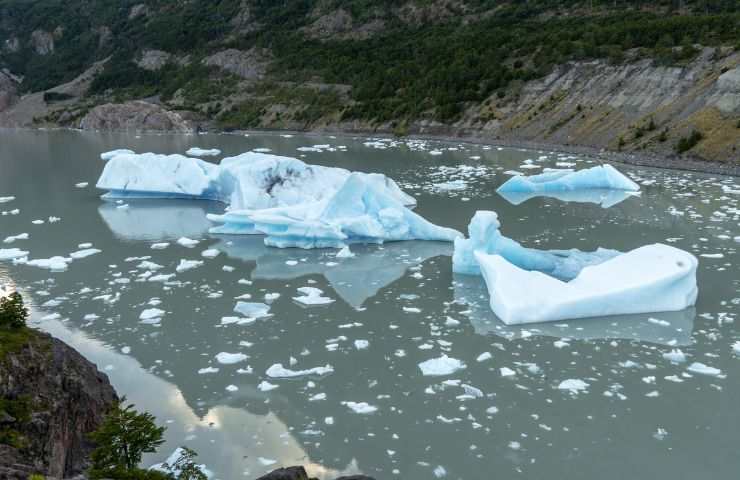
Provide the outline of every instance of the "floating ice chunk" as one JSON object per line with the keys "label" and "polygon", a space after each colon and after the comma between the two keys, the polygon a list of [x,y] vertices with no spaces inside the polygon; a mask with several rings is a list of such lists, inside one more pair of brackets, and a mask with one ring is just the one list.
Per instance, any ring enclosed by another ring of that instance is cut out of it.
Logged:
{"label": "floating ice chunk", "polygon": [[269,312],[271,307],[269,305],[262,303],[248,302],[239,301],[235,306],[234,311],[243,315],[250,318],[257,319],[270,316],[271,315]]}
{"label": "floating ice chunk", "polygon": [[279,385],[272,384],[266,381],[262,381],[258,386],[258,389],[263,392],[265,392],[273,390],[279,387]]}
{"label": "floating ice chunk", "polygon": [[216,373],[220,371],[220,369],[216,367],[207,367],[199,369],[197,373],[202,375],[205,374]]}
{"label": "floating ice chunk", "polygon": [[241,353],[237,353],[219,352],[215,358],[218,363],[226,365],[239,363],[244,361],[249,357],[246,355]]}
{"label": "floating ice chunk", "polygon": [[369,346],[369,341],[367,340],[359,339],[354,341],[355,348],[358,350],[363,350],[368,348]]}
{"label": "floating ice chunk", "polygon": [[364,402],[345,401],[341,403],[349,408],[354,412],[360,414],[368,414],[376,412],[379,408]]}
{"label": "floating ice chunk", "polygon": [[169,248],[169,243],[167,242],[161,242],[157,243],[153,243],[150,248],[156,250],[162,250],[167,248],[168,246]]}
{"label": "floating ice chunk", "polygon": [[433,475],[437,478],[441,478],[446,476],[447,475],[447,471],[446,470],[443,466],[439,465],[433,470]]}
{"label": "floating ice chunk", "polygon": [[348,246],[344,246],[344,247],[340,249],[340,251],[336,254],[336,258],[350,258],[355,257],[355,254],[351,252],[350,247]]}
{"label": "floating ice chunk", "polygon": [[204,262],[199,260],[191,260],[181,259],[177,267],[176,268],[176,272],[180,273],[202,266]]}
{"label": "floating ice chunk", "polygon": [[733,343],[732,348],[733,352],[737,355],[740,355],[740,341],[735,341],[737,342]]}
{"label": "floating ice chunk", "polygon": [[511,204],[518,205],[525,202],[530,199],[538,197],[543,197],[554,198],[563,202],[592,203],[600,205],[603,208],[609,208],[620,203],[630,197],[640,195],[636,192],[623,190],[591,189],[582,189],[584,190],[564,191],[540,192],[499,191],[498,193]]}
{"label": "floating ice chunk", "polygon": [[599,264],[620,254],[618,251],[598,248],[595,252],[584,252],[576,249],[566,250],[541,250],[524,247],[514,240],[502,235],[499,229],[501,225],[495,212],[491,211],[477,211],[470,222],[468,229],[470,239],[459,238],[455,240],[453,259],[453,272],[472,275],[480,275],[480,269],[473,252],[499,255],[515,266],[525,270],[540,271],[558,279],[568,280],[575,278],[584,267]]}
{"label": "floating ice chunk", "polygon": [[167,282],[174,277],[175,277],[175,274],[157,274],[159,275],[154,275],[148,278],[149,283],[150,282]]}
{"label": "floating ice chunk", "polygon": [[90,184],[87,182],[79,182],[75,184],[76,189],[77,188],[85,188]]}
{"label": "floating ice chunk", "polygon": [[557,388],[561,390],[566,390],[574,394],[584,391],[588,388],[589,384],[582,380],[578,379],[569,379],[561,381]]}
{"label": "floating ice chunk", "polygon": [[188,155],[196,157],[217,156],[221,154],[221,150],[217,149],[204,149],[196,147],[192,147],[186,151],[186,155]]}
{"label": "floating ice chunk", "polygon": [[231,392],[235,392],[239,390],[239,388],[235,385],[231,384],[224,388],[228,391]]}
{"label": "floating ice chunk", "polygon": [[146,198],[150,197],[167,198],[199,198],[217,200],[221,199],[219,189],[214,179],[218,171],[218,166],[200,160],[178,155],[162,155],[151,153],[137,154],[125,153],[114,156],[107,162],[95,188],[110,191],[103,197],[108,198]]}
{"label": "floating ice chunk", "polygon": [[161,318],[165,313],[165,311],[160,309],[154,308],[149,308],[151,309],[146,309],[140,314],[139,318],[141,323],[150,324],[157,324],[161,322]]}
{"label": "floating ice chunk", "polygon": [[3,261],[19,259],[29,256],[29,252],[16,248],[11,248],[9,249],[0,249],[0,261]]}
{"label": "floating ice chunk", "polygon": [[217,257],[220,253],[220,251],[216,249],[206,249],[208,250],[204,250],[201,254],[203,257],[211,259]]}
{"label": "floating ice chunk", "polygon": [[18,240],[25,240],[29,238],[29,234],[27,233],[23,233],[15,235],[6,237],[4,240],[4,243],[12,243]]}
{"label": "floating ice chunk", "polygon": [[610,165],[601,165],[578,171],[570,169],[553,169],[537,175],[529,176],[514,176],[498,188],[497,192],[557,192],[590,189],[608,189],[632,191],[639,191],[639,186],[634,182]]}
{"label": "floating ice chunk", "polygon": [[14,196],[0,196],[0,204],[5,203],[7,203],[15,200],[16,197]]}
{"label": "floating ice chunk", "polygon": [[300,303],[304,305],[324,305],[329,304],[334,302],[335,300],[331,298],[322,296],[323,291],[317,288],[313,287],[301,287],[297,289],[302,295],[297,297],[293,297],[293,300]]}
{"label": "floating ice chunk", "polygon": [[134,155],[135,153],[134,151],[127,149],[117,149],[110,151],[101,153],[100,156],[101,160],[106,161],[110,160],[115,157],[119,155]]}
{"label": "floating ice chunk", "polygon": [[714,376],[721,376],[722,374],[721,370],[717,368],[708,366],[702,363],[698,362],[694,362],[686,369],[690,372],[703,375]]}
{"label": "floating ice chunk", "polygon": [[291,378],[310,375],[322,376],[335,372],[332,366],[328,364],[325,366],[321,366],[303,370],[291,370],[284,367],[280,362],[269,367],[266,371],[266,376],[273,378]]}
{"label": "floating ice chunk", "polygon": [[443,354],[441,357],[430,359],[420,363],[418,365],[424,376],[441,376],[450,375],[458,371],[466,368],[465,363],[458,359],[447,357],[449,356]]}
{"label": "floating ice chunk", "polygon": [[508,367],[501,367],[499,370],[502,377],[511,377],[516,375],[516,371],[515,371]]}
{"label": "floating ice chunk", "polygon": [[338,248],[350,243],[382,243],[388,241],[411,240],[415,239],[428,240],[451,241],[460,236],[459,232],[432,224],[404,206],[397,195],[392,195],[385,177],[362,174],[351,174],[335,194],[324,201],[302,204],[290,207],[247,211],[232,211],[222,216],[209,216],[212,220],[226,223],[224,228],[218,227],[212,230],[218,233],[261,232],[266,234],[265,245],[277,247],[324,248],[329,247]]}
{"label": "floating ice chunk", "polygon": [[180,237],[177,241],[178,244],[182,246],[187,248],[191,248],[195,247],[198,243],[201,243],[197,240],[192,239],[185,237]]}
{"label": "floating ice chunk", "polygon": [[29,260],[24,263],[27,265],[32,266],[44,269],[47,269],[53,272],[59,272],[64,271],[68,268],[68,264],[72,262],[72,259],[68,257],[55,256],[47,259],[39,259]]}
{"label": "floating ice chunk", "polygon": [[655,244],[638,248],[600,264],[586,267],[574,279],[567,283],[536,271],[525,271],[500,256],[474,252],[489,291],[491,308],[500,319],[508,325],[611,315],[644,313],[682,310],[695,304],[698,291],[696,281],[697,259],[689,253],[667,245]]}
{"label": "floating ice chunk", "polygon": [[686,354],[679,349],[672,349],[671,351],[663,354],[663,358],[673,363],[682,363],[686,362]]}
{"label": "floating ice chunk", "polygon": [[86,257],[94,255],[101,252],[101,250],[93,248],[86,248],[71,253],[70,256],[73,259],[79,259],[86,258]]}
{"label": "floating ice chunk", "polygon": [[483,352],[485,353],[481,353],[476,359],[477,362],[483,362],[491,359],[492,357],[491,353],[489,352]]}

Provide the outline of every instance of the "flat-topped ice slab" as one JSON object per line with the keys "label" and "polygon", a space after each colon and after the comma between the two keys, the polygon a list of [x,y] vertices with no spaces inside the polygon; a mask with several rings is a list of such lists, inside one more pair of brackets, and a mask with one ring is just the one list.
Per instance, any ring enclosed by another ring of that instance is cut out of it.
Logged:
{"label": "flat-topped ice slab", "polygon": [[231,211],[222,216],[212,215],[208,218],[223,225],[212,228],[211,233],[261,233],[266,235],[265,244],[273,247],[326,248],[339,248],[352,243],[379,243],[404,240],[426,240],[451,241],[463,235],[454,230],[435,225],[408,209],[403,202],[403,198],[386,185],[385,177],[368,174],[352,173],[331,197],[324,200],[287,207],[256,210]]}
{"label": "flat-topped ice slab", "polygon": [[500,255],[516,266],[526,270],[539,271],[560,279],[567,280],[574,278],[585,266],[598,264],[619,255],[620,251],[600,248],[592,252],[585,252],[577,249],[561,250],[542,250],[524,247],[516,241],[501,234],[500,229],[501,225],[495,212],[491,211],[478,211],[471,220],[469,227],[469,238],[456,238],[453,259],[453,272],[471,275],[480,275],[480,269],[473,252]]}
{"label": "flat-topped ice slab", "polygon": [[507,191],[498,191],[498,194],[510,203],[514,205],[519,205],[533,198],[542,197],[553,198],[563,202],[586,203],[591,203],[599,205],[603,208],[609,208],[616,205],[633,196],[639,196],[639,192],[622,190],[594,189],[585,189],[581,190],[561,191],[531,192]]}
{"label": "flat-topped ice slab", "polygon": [[639,185],[610,165],[602,165],[576,171],[570,169],[550,169],[540,174],[529,176],[518,175],[512,177],[496,190],[500,193],[509,193],[513,192],[528,193],[567,192],[567,191],[605,189],[610,190],[639,191]]}
{"label": "flat-topped ice slab", "polygon": [[477,250],[474,254],[489,291],[491,308],[500,319],[508,325],[555,321],[580,318],[683,310],[695,304],[698,292],[696,280],[697,259],[691,254],[677,248],[661,244],[654,244],[635,249],[599,264],[585,267],[571,282],[564,282],[540,272],[524,270],[497,254],[492,255]]}

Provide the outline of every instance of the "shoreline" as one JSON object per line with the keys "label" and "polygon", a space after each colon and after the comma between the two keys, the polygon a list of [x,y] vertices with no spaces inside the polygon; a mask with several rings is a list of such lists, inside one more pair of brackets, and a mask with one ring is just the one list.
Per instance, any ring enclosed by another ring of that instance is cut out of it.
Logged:
{"label": "shoreline", "polygon": [[65,127],[26,128],[0,128],[0,131],[26,130],[31,131],[50,131],[61,130],[79,132],[151,134],[165,134],[186,135],[211,134],[222,135],[267,134],[282,135],[287,134],[311,137],[339,136],[347,138],[393,138],[401,141],[405,139],[460,143],[495,147],[518,148],[529,150],[544,150],[552,152],[585,155],[597,160],[635,166],[683,171],[704,174],[740,177],[740,164],[712,161],[690,156],[679,157],[674,155],[666,156],[655,154],[632,152],[620,152],[591,146],[555,144],[544,142],[496,139],[473,135],[431,134],[432,133],[412,134],[397,138],[392,132],[382,131],[367,131],[352,129],[297,130],[257,129],[244,129],[228,131],[220,130],[209,130],[187,133],[168,131],[136,130],[83,130]]}

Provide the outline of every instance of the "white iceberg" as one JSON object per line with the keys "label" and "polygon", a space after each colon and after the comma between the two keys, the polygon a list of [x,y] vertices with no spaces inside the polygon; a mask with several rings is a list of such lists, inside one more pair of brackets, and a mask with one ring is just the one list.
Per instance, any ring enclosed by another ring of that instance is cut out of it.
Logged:
{"label": "white iceberg", "polygon": [[564,282],[540,272],[523,270],[500,255],[478,251],[474,254],[488,288],[492,310],[506,325],[542,322],[602,316],[683,310],[695,304],[698,292],[696,280],[697,258],[687,252],[667,245],[655,244],[638,248],[596,265],[586,266],[571,282]]}
{"label": "white iceberg", "polygon": [[512,191],[498,191],[499,195],[513,205],[518,205],[536,197],[543,197],[554,198],[564,202],[587,203],[592,203],[600,205],[604,209],[609,208],[618,204],[630,197],[640,194],[634,191],[618,190],[596,189],[583,189],[585,190],[561,191],[532,192]]}
{"label": "white iceberg", "polygon": [[271,316],[270,312],[270,306],[263,303],[259,303],[238,301],[234,309],[235,312],[243,315],[248,318],[257,319]]}
{"label": "white iceberg", "polygon": [[20,259],[28,256],[30,252],[26,251],[16,248],[11,248],[7,249],[0,249],[0,261]]}
{"label": "white iceberg", "polygon": [[325,366],[321,366],[303,370],[292,370],[284,367],[280,362],[269,367],[266,371],[266,375],[271,378],[292,378],[311,375],[322,376],[335,372],[332,366],[328,364]]}
{"label": "white iceberg", "polygon": [[186,151],[186,155],[197,157],[212,156],[217,156],[221,154],[221,150],[217,149],[204,149],[197,147],[192,147]]}
{"label": "white iceberg", "polygon": [[473,253],[478,252],[500,255],[514,265],[525,270],[539,271],[559,279],[568,280],[576,277],[585,266],[598,264],[621,254],[618,251],[600,248],[593,252],[584,252],[576,249],[564,250],[541,250],[524,247],[517,242],[507,237],[503,236],[499,230],[500,226],[497,214],[491,211],[477,211],[469,224],[469,239],[461,238],[456,238],[453,259],[453,272],[471,275],[480,275],[480,269]]}
{"label": "white iceberg", "polygon": [[387,241],[418,240],[452,241],[462,235],[453,229],[436,226],[404,206],[403,198],[386,185],[388,180],[385,176],[352,173],[331,197],[325,200],[286,207],[255,210],[231,211],[221,216],[209,216],[210,220],[224,222],[223,226],[212,229],[212,233],[265,233],[265,245],[283,248],[289,247],[310,248],[341,248],[351,243],[383,243]]}
{"label": "white iceberg", "polygon": [[457,359],[449,357],[443,354],[441,357],[430,359],[420,363],[418,365],[424,376],[441,376],[450,375],[458,371],[466,368],[465,363]]}
{"label": "white iceberg", "polygon": [[313,287],[301,287],[297,289],[302,295],[297,297],[293,297],[293,300],[306,306],[321,305],[326,305],[334,302],[335,300],[331,298],[323,296],[323,290]]}
{"label": "white iceberg", "polygon": [[610,165],[601,165],[578,171],[571,169],[549,169],[540,174],[530,176],[518,175],[511,178],[497,189],[498,193],[511,192],[538,193],[601,189],[633,191],[639,191],[640,186]]}
{"label": "white iceberg", "polygon": [[104,152],[99,155],[102,161],[107,161],[119,155],[132,155],[136,153],[132,150],[126,149],[115,149],[115,150]]}

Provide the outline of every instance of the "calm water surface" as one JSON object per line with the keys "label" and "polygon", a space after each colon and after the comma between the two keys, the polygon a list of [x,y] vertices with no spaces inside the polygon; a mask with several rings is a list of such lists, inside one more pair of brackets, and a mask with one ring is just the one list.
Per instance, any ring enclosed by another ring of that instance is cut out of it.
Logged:
{"label": "calm water surface", "polygon": [[[399,144],[381,148],[360,138],[207,135],[189,136],[0,131],[0,197],[16,197],[0,205],[0,239],[27,232],[31,238],[1,245],[30,251],[30,259],[66,256],[88,241],[103,252],[71,263],[66,272],[56,272],[0,261],[0,282],[18,287],[33,306],[33,323],[73,345],[106,372],[119,392],[167,426],[166,444],[143,462],[148,465],[165,459],[179,444],[194,448],[218,479],[252,478],[280,466],[308,464],[315,475],[330,479],[344,472],[361,472],[383,479],[511,479],[735,478],[740,468],[740,360],[731,346],[740,339],[740,196],[738,179],[635,167],[619,167],[642,185],[642,195],[604,200],[607,205],[550,198],[504,199],[494,192],[513,169],[532,174],[526,162],[545,168],[572,161],[578,169],[593,165],[590,159],[544,152],[449,144]],[[225,157],[258,148],[320,164],[388,174],[418,199],[417,211],[431,221],[463,231],[476,209],[496,210],[504,234],[536,248],[627,249],[664,241],[700,256],[697,308],[677,313],[589,319],[511,329],[491,315],[481,279],[451,274],[451,244],[411,242],[353,248],[356,258],[337,260],[334,251],[266,248],[259,237],[210,236],[206,214],[223,211],[223,205],[197,201],[131,201],[127,209],[101,200],[94,184],[104,165],[98,154],[114,148],[129,148],[139,152],[181,153],[193,146],[222,149]],[[269,316],[247,325],[221,325],[222,317],[232,315],[237,296],[249,294],[254,302],[276,293]],[[140,263],[145,259],[163,266],[157,273],[172,273],[181,259],[204,259],[204,266],[176,275],[167,283],[142,281]],[[422,377],[418,363],[444,354],[465,361],[467,368],[447,377]],[[276,362],[296,370],[331,364],[335,372],[323,377],[269,379],[264,371]],[[336,302],[306,309],[292,300],[301,286],[317,286]],[[166,312],[158,326],[139,322],[140,312],[155,305]],[[690,374],[686,366],[696,361],[722,370],[719,376]],[[575,394],[556,388],[565,379],[582,379],[588,390]],[[215,359],[219,352],[246,354],[247,360],[224,366]],[[298,147],[329,143],[335,151],[299,152]],[[350,402],[365,402],[378,410],[367,414],[355,413]],[[672,363],[662,355],[680,348],[688,362]],[[174,243],[182,235],[201,241],[192,249]],[[223,252],[213,260],[200,257],[208,247]],[[257,386],[266,380],[278,388],[266,391]],[[156,242],[171,242],[165,250],[151,249]],[[439,188],[456,179],[461,189]],[[474,386],[483,396],[465,395]]]}

